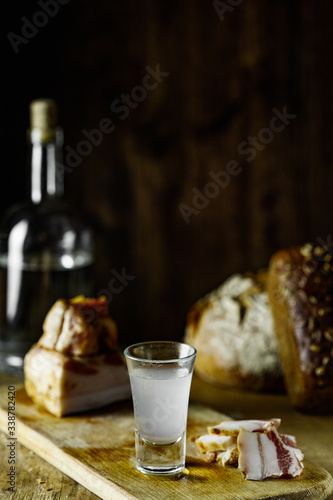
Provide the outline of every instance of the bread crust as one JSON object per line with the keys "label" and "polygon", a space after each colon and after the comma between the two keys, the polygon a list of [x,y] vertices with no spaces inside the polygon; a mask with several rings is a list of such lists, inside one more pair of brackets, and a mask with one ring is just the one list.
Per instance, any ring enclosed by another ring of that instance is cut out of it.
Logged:
{"label": "bread crust", "polygon": [[326,247],[309,244],[281,250],[275,253],[270,261],[267,288],[277,336],[283,369],[285,384],[292,405],[305,412],[318,413],[333,412],[333,257]]}
{"label": "bread crust", "polygon": [[223,387],[244,390],[275,392],[280,392],[284,391],[282,372],[274,329],[266,291],[266,272],[260,272],[256,274],[252,273],[236,274],[232,275],[218,288],[199,300],[191,309],[188,315],[184,340],[198,350],[195,365],[195,371],[203,380]]}

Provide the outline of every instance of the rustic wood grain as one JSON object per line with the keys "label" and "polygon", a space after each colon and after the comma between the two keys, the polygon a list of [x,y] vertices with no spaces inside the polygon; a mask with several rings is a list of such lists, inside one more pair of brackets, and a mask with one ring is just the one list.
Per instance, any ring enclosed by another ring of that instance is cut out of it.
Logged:
{"label": "rustic wood grain", "polygon": [[[134,0],[106,1],[83,0],[80,4],[71,1],[15,55],[9,43],[4,47],[3,66],[6,70],[0,102],[2,111],[1,123],[3,180],[0,184],[0,211],[23,196],[25,189],[26,157],[26,130],[28,126],[28,104],[33,98],[50,95],[59,101],[61,122],[65,129],[65,144],[75,148],[83,138],[82,131],[94,129],[104,117],[112,118],[117,128],[72,172],[65,176],[68,197],[95,229],[97,242],[96,293],[107,287],[112,269],[123,269],[135,277],[121,293],[112,297],[110,308],[118,323],[122,345],[146,338],[182,338],[187,313],[191,304],[233,272],[265,266],[272,252],[287,245],[320,238],[330,242],[333,186],[332,93],[332,2],[245,0],[221,20],[211,2],[149,0],[142,5]],[[332,459],[326,440],[331,420],[300,415],[289,408],[286,398],[221,392],[196,380],[200,398],[218,409],[253,416],[265,405],[282,413],[286,424],[297,436],[299,420],[306,431],[299,433],[309,459],[333,473]],[[192,204],[193,187],[202,191],[210,179],[209,172],[219,172],[231,160],[239,161],[242,171],[186,225],[178,208],[180,203]],[[123,120],[109,110],[113,101],[142,82],[147,64],[154,68],[158,65],[171,74]],[[272,109],[285,107],[298,116],[249,162],[238,150],[240,144],[266,127],[272,116]],[[11,31],[20,34],[22,16],[32,17],[40,5],[19,1],[6,6],[4,37]],[[33,458],[48,478],[53,470],[63,482],[74,483],[38,458]],[[31,498],[57,498],[51,493],[30,490]],[[18,444],[23,463],[28,463],[27,451]],[[22,464],[21,473],[29,484],[29,471]],[[30,498],[25,490],[17,493],[17,498]],[[311,431],[316,439],[307,440]]]}
{"label": "rustic wood grain", "polygon": [[77,499],[84,498],[88,500],[95,500],[100,497],[95,495],[81,485],[50,465],[33,452],[19,443],[17,443],[18,470],[15,493],[10,493],[7,489],[7,479],[6,474],[8,470],[7,455],[6,453],[7,437],[4,433],[0,433],[0,447],[1,451],[0,460],[0,477],[1,481],[0,498],[20,500],[54,500]]}
{"label": "rustic wood grain", "polygon": [[[7,451],[8,435],[0,431],[0,498],[20,500],[56,500],[77,499],[84,498],[88,500],[96,500],[98,497],[78,483],[49,464],[29,449],[17,442],[17,472],[16,489],[15,493],[10,493],[7,489],[8,457]],[[0,372],[0,386],[5,386],[12,385],[17,386],[22,384],[22,378],[10,375]]]}
{"label": "rustic wood grain", "polygon": [[[191,400],[209,406],[217,411],[226,413],[236,418],[250,418],[261,417],[265,413],[269,417],[273,415],[281,416],[285,431],[295,435],[308,460],[324,468],[333,475],[333,458],[331,452],[332,430],[332,417],[324,417],[303,415],[293,409],[284,395],[266,395],[224,390],[201,381],[198,377],[194,376],[192,385]],[[89,500],[97,497],[64,474],[18,443],[19,461],[19,473],[16,492],[14,498],[28,498],[39,500],[44,498],[62,500],[66,497],[68,488],[72,499],[85,497]],[[16,384],[17,386],[22,383],[22,379],[0,373],[0,385]],[[37,478],[49,478],[49,485],[55,489],[47,493],[43,488],[44,484],[34,483]],[[0,456],[3,462],[5,455],[5,448],[3,440],[6,436],[1,433],[0,446]],[[0,467],[0,474],[4,472],[4,467]]]}
{"label": "rustic wood grain", "polygon": [[[105,118],[112,119],[116,128],[65,178],[68,196],[95,228],[97,243],[96,293],[108,286],[111,270],[126,267],[127,272],[135,277],[121,293],[113,296],[110,306],[119,324],[124,344],[143,338],[180,338],[183,333],[186,314],[192,303],[234,272],[266,266],[271,253],[285,246],[319,238],[326,240],[331,233],[330,213],[333,192],[332,87],[332,2],[303,2],[252,0],[240,2],[221,19],[212,1],[149,1],[139,5],[135,0],[113,1],[84,0],[78,4],[72,1],[15,55],[9,43],[5,51],[7,74],[2,100],[4,154],[3,163],[14,167],[6,170],[9,179],[0,185],[1,210],[23,193],[25,169],[25,131],[28,125],[28,103],[33,98],[51,93],[59,101],[61,122],[65,129],[65,145],[74,148],[84,139],[83,130],[92,131]],[[192,205],[195,188],[202,192],[211,179],[209,173],[222,171],[230,160],[239,161],[242,171],[186,225],[179,210],[179,203]],[[147,66],[154,67],[170,74],[123,119],[109,108],[113,102],[142,83]],[[248,162],[250,156],[239,151],[240,145],[269,125],[274,108],[281,111],[285,108],[297,116]],[[20,16],[33,17],[35,6],[15,2],[6,17],[7,32],[20,32]],[[30,75],[16,92],[17,84],[22,81],[22,75]]]}
{"label": "rustic wood grain", "polygon": [[[124,403],[113,405],[100,411],[59,419],[34,405],[21,386],[16,389],[16,435],[18,440],[53,465],[104,499],[114,498],[125,499],[144,499],[155,498],[158,489],[160,499],[181,498],[233,499],[252,499],[283,498],[291,500],[309,495],[318,499],[325,499],[333,490],[333,479],[324,469],[306,460],[303,476],[294,480],[272,480],[261,482],[245,481],[238,470],[232,467],[222,467],[204,462],[190,438],[206,432],[207,426],[212,425],[228,417],[214,410],[198,404],[191,404],[189,409],[187,455],[186,462],[188,473],[177,478],[161,479],[140,474],[135,468],[134,451],[134,424],[131,404]],[[60,489],[53,475],[49,478],[35,477],[38,487],[60,494],[59,498],[66,498],[66,488]],[[1,406],[0,415],[0,427],[2,431],[6,430],[6,419],[7,387],[0,391]],[[261,418],[268,417],[267,411],[261,410]],[[284,432],[288,429],[283,426]]]}

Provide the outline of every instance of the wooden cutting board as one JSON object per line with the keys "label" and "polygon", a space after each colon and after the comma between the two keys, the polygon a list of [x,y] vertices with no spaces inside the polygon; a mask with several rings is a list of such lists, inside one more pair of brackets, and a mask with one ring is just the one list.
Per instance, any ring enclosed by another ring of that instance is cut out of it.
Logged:
{"label": "wooden cutting board", "polygon": [[[177,478],[160,478],[143,475],[136,470],[134,458],[134,423],[131,402],[118,403],[101,410],[59,419],[33,404],[23,387],[16,389],[15,400],[15,435],[19,442],[30,449],[51,464],[103,499],[140,499],[144,500],[199,499],[225,500],[296,499],[310,498],[325,499],[333,490],[333,479],[326,470],[304,459],[305,470],[302,478],[286,479],[269,479],[261,482],[245,481],[237,468],[207,464],[201,458],[194,443],[190,441],[191,436],[205,433],[208,425],[215,424],[228,417],[209,408],[190,404],[187,435],[187,473]],[[7,434],[8,428],[8,388],[3,386],[0,390],[0,429]]]}

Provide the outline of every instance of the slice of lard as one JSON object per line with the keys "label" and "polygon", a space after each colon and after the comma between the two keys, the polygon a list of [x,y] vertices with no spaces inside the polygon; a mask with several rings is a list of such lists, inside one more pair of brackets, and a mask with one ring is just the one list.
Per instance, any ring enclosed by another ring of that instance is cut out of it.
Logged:
{"label": "slice of lard", "polygon": [[117,351],[85,357],[68,356],[64,354],[35,345],[30,350],[25,357],[24,365],[25,387],[27,393],[35,403],[46,408],[49,412],[58,417],[70,414],[77,413],[105,406],[111,403],[128,399],[131,397],[130,383],[126,367],[123,360]]}
{"label": "slice of lard", "polygon": [[216,462],[219,464],[224,466],[229,465],[234,465],[238,464],[239,453],[237,444],[235,444],[231,446],[225,451],[220,451],[216,453]]}
{"label": "slice of lard", "polygon": [[296,439],[294,436],[285,434],[280,434],[280,436],[282,440],[285,445],[293,450],[297,457],[300,462],[304,459],[304,455],[302,451],[299,449],[297,444]]}
{"label": "slice of lard", "polygon": [[205,434],[196,439],[195,442],[199,449],[203,453],[208,453],[218,451],[224,451],[228,449],[232,445],[236,444],[237,437],[231,436],[217,435],[209,434]]}
{"label": "slice of lard", "polygon": [[240,427],[237,443],[239,453],[238,466],[245,479],[250,480],[262,480],[269,477],[274,478],[281,478],[296,477],[301,475],[303,471],[303,465],[297,457],[293,447],[285,445],[275,427],[272,425],[263,432],[252,432]]}
{"label": "slice of lard", "polygon": [[237,436],[241,428],[249,432],[256,432],[260,431],[263,432],[271,426],[278,428],[282,420],[278,418],[273,418],[266,420],[246,420],[228,421],[224,421],[217,425],[212,427],[208,427],[208,433],[216,435]]}

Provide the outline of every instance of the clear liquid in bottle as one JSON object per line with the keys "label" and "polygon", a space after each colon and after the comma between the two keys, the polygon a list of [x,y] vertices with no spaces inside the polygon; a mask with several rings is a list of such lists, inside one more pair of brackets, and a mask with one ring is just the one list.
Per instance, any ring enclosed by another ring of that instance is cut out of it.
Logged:
{"label": "clear liquid in bottle", "polygon": [[64,199],[63,177],[58,175],[57,165],[62,163],[62,150],[63,138],[62,129],[56,126],[57,111],[56,104],[53,100],[43,99],[32,102],[31,117],[32,127],[28,134],[30,149],[30,178],[28,198],[22,203],[9,209],[2,222],[0,233],[0,369],[22,374],[24,356],[30,347],[40,338],[45,317],[52,305],[59,299],[69,299],[79,295],[91,296],[93,292],[93,236],[90,228],[75,215]]}

